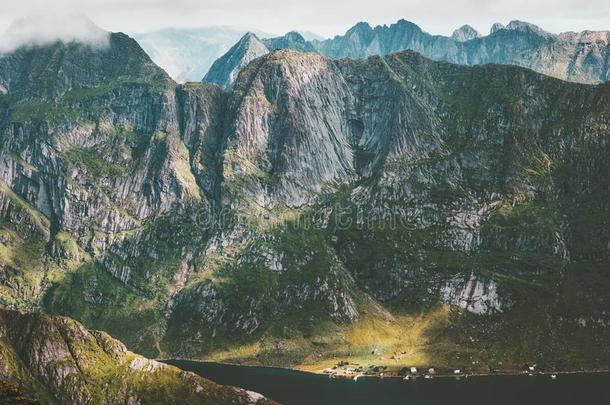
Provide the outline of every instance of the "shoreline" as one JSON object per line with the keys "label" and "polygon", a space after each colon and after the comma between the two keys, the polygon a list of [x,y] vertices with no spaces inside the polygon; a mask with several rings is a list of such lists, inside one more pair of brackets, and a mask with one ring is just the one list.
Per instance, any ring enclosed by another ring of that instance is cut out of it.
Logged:
{"label": "shoreline", "polygon": [[512,371],[508,370],[494,373],[470,373],[466,372],[457,374],[433,374],[423,373],[400,375],[391,375],[383,376],[379,375],[355,374],[350,374],[307,371],[299,369],[281,366],[271,366],[244,364],[185,358],[168,358],[166,359],[155,359],[155,361],[172,365],[171,362],[189,362],[218,365],[223,366],[259,368],[273,369],[314,376],[326,376],[331,379],[342,379],[351,380],[364,378],[387,379],[399,379],[404,380],[407,376],[409,381],[436,379],[460,379],[490,377],[508,377],[553,376],[587,374],[610,374],[610,369],[576,370],[550,371],[546,370],[542,371],[522,372],[516,370]]}

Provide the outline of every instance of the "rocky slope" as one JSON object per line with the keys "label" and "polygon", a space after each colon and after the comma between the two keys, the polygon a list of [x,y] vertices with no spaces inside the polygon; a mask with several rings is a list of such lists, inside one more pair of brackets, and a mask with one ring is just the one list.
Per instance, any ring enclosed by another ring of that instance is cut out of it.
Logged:
{"label": "rocky slope", "polygon": [[[149,355],[203,356],[225,360],[296,366],[356,358],[363,362],[481,367],[514,366],[531,360],[551,368],[606,367],[608,334],[609,184],[610,87],[566,83],[517,67],[495,65],[468,67],[432,61],[410,51],[360,60],[338,60],[286,50],[260,56],[241,69],[230,93],[210,84],[175,85],[127,36],[112,34],[109,48],[95,50],[75,44],[21,50],[0,58],[1,110],[1,299],[8,306],[64,314],[121,338],[130,349]],[[236,50],[242,55],[262,47],[252,36]]]}
{"label": "rocky slope", "polygon": [[364,58],[374,55],[383,55],[402,50],[413,50],[435,60],[467,65],[491,64],[507,64],[526,67],[547,75],[565,80],[584,83],[597,83],[607,81],[610,75],[610,33],[605,31],[596,32],[586,31],[579,33],[569,32],[556,35],[546,32],[535,25],[519,21],[511,21],[508,25],[494,24],[489,35],[482,36],[470,26],[465,25],[456,30],[451,37],[428,34],[415,24],[404,20],[400,20],[395,24],[372,27],[366,22],[358,23],[343,35],[322,41],[316,40],[306,43],[300,41],[296,44],[282,39],[266,40],[275,44],[271,49],[293,49],[310,52],[310,46],[323,55],[335,58]]}
{"label": "rocky slope", "polygon": [[259,404],[274,403],[258,394],[231,387],[218,385],[195,375],[155,361],[149,360],[128,351],[123,344],[103,332],[86,330],[81,324],[66,318],[32,314],[26,315],[12,311],[0,310],[0,381],[18,384],[21,391],[44,403],[73,404],[173,403],[196,404]]}

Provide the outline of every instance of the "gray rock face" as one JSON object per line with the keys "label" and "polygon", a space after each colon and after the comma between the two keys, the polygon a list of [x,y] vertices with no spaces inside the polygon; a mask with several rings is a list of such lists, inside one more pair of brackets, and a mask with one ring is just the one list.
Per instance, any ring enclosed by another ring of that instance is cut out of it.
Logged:
{"label": "gray rock face", "polygon": [[[284,204],[297,207],[305,204],[310,196],[321,192],[324,185],[343,182],[354,172],[352,152],[348,142],[353,136],[353,130],[343,115],[344,111],[351,109],[352,97],[340,72],[326,59],[318,55],[301,54],[291,51],[282,51],[255,62],[246,69],[236,85],[229,112],[231,119],[227,135],[227,147],[224,153],[224,181],[228,183],[235,182],[245,187],[251,197],[264,206],[270,204],[269,197],[275,196]],[[243,162],[255,162],[257,170],[248,170]],[[272,178],[266,180],[259,177],[262,173]]]}
{"label": "gray rock face", "polygon": [[491,314],[503,311],[507,305],[501,302],[497,284],[493,281],[488,282],[479,279],[472,274],[468,279],[456,278],[448,282],[440,289],[441,300],[447,304],[461,307],[472,313],[480,315],[483,314]]}
{"label": "gray rock face", "polygon": [[[173,90],[175,85],[163,71],[151,62],[135,41],[121,34],[112,34],[110,48],[101,51],[76,44],[59,44],[40,49],[23,49],[0,59],[0,71],[11,101],[3,125],[2,148],[13,151],[7,158],[4,181],[21,194],[26,195],[33,206],[64,228],[77,231],[90,226],[93,218],[97,229],[107,232],[118,232],[137,228],[142,220],[168,208],[187,195],[199,200],[200,190],[190,171],[179,170],[188,162],[188,151],[179,136]],[[98,97],[96,106],[99,110],[92,117],[90,99]],[[46,168],[43,172],[31,168],[39,165]],[[50,83],[39,87],[37,82]]]}

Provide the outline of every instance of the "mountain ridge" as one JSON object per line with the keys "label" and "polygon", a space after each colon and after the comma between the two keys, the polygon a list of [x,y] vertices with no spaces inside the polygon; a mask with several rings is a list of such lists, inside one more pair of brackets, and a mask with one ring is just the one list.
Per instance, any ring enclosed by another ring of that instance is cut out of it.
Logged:
{"label": "mountain ridge", "polygon": [[[322,41],[313,41],[309,44],[320,54],[335,58],[364,58],[378,54],[382,55],[401,50],[414,50],[431,59],[466,65],[474,65],[491,63],[510,64],[526,67],[547,75],[570,81],[589,83],[598,83],[607,81],[610,73],[610,35],[608,31],[552,34],[533,24],[517,20],[510,21],[508,25],[494,24],[488,36],[481,36],[472,27],[464,26],[454,32],[454,37],[428,34],[415,24],[404,19],[390,25],[380,25],[373,27],[364,22],[357,23],[344,34]],[[301,42],[297,47],[279,36],[275,42],[285,48],[311,51]]]}
{"label": "mountain ridge", "polygon": [[235,80],[240,70],[246,66],[251,61],[263,55],[267,54],[269,50],[265,44],[254,33],[248,32],[224,55],[213,63],[209,71],[203,79],[204,81],[218,84],[226,89],[230,88]]}

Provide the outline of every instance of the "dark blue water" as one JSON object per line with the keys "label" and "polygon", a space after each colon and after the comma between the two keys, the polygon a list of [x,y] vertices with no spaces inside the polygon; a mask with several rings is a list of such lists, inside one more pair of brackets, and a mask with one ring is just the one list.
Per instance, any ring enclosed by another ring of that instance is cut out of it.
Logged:
{"label": "dark blue water", "polygon": [[451,378],[419,379],[415,381],[406,381],[396,378],[360,378],[357,382],[345,379],[330,379],[326,376],[270,367],[252,367],[183,360],[168,360],[167,363],[195,373],[218,383],[232,385],[258,392],[285,405],[310,405],[339,404],[360,405],[409,404],[424,405],[428,404],[471,405],[535,404],[610,405],[610,373],[559,374],[556,380],[552,380],[549,375],[529,376],[494,376],[474,377],[458,380]]}

